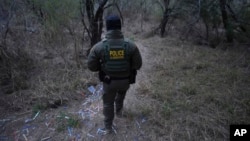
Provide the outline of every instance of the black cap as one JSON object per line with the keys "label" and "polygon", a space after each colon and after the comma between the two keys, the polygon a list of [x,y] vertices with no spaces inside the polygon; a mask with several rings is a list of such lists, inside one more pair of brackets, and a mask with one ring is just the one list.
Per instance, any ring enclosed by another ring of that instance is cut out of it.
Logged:
{"label": "black cap", "polygon": [[121,30],[121,21],[119,17],[120,16],[112,15],[110,17],[109,15],[106,19],[106,29],[109,30]]}

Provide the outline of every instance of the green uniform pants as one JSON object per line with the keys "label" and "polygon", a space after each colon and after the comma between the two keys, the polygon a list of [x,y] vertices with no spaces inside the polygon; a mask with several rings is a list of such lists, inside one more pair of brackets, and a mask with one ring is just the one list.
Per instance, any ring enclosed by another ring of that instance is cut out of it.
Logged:
{"label": "green uniform pants", "polygon": [[116,112],[118,112],[123,109],[123,104],[127,90],[129,89],[129,80],[127,79],[123,79],[125,80],[112,80],[110,84],[103,83],[103,86],[104,94],[102,98],[103,98],[103,106],[104,122],[105,128],[110,128],[111,130],[114,117],[114,105],[115,107]]}

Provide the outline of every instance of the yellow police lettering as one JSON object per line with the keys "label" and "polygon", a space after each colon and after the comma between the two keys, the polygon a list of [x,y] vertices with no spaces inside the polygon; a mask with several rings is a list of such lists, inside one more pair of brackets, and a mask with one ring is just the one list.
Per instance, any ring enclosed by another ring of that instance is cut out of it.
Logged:
{"label": "yellow police lettering", "polygon": [[110,50],[109,55],[110,55],[110,59],[124,59],[124,50]]}
{"label": "yellow police lettering", "polygon": [[116,56],[116,51],[110,51],[110,56]]}

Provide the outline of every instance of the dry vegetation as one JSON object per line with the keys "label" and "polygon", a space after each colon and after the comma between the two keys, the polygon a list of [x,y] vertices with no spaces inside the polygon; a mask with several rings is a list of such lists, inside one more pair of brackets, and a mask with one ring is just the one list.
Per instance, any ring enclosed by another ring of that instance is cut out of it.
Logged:
{"label": "dry vegetation", "polygon": [[[1,115],[0,119],[11,119],[6,122],[1,121],[1,127],[6,128],[0,132],[1,137],[4,136],[11,140],[17,137],[18,139],[25,140],[24,136],[30,140],[40,140],[50,136],[50,140],[115,140],[132,140],[139,141],[170,140],[179,141],[188,140],[192,141],[209,140],[229,140],[229,124],[250,124],[250,99],[249,95],[250,75],[250,59],[249,50],[245,47],[239,44],[229,45],[223,44],[228,48],[223,47],[214,49],[206,46],[199,46],[170,36],[163,38],[156,36],[142,35],[140,22],[131,26],[131,21],[126,21],[124,29],[126,35],[130,38],[136,41],[142,53],[143,59],[143,66],[138,75],[136,84],[131,86],[125,102],[125,111],[129,117],[122,119],[115,119],[115,125],[118,133],[103,137],[96,134],[97,129],[102,126],[103,118],[101,110],[98,111],[88,119],[83,120],[78,114],[79,110],[90,109],[97,106],[102,101],[96,101],[85,107],[82,105],[90,95],[87,89],[90,85],[96,85],[98,82],[96,74],[89,71],[86,66],[86,57],[80,54],[80,65],[77,66],[74,49],[75,45],[84,52],[88,47],[87,42],[81,44],[81,29],[79,32],[76,42],[63,31],[63,36],[55,39],[58,41],[51,44],[43,33],[33,33],[25,36],[32,39],[24,48],[28,56],[33,59],[32,68],[28,73],[28,81],[29,87],[24,90],[19,90],[9,95],[1,95]],[[37,113],[41,111],[36,120],[28,124],[24,123],[25,119]],[[67,129],[68,126],[74,126],[73,135],[70,136]],[[36,128],[29,128],[29,133],[23,131],[23,126],[32,126]],[[144,31],[148,31],[152,25],[147,25],[145,22],[143,27]],[[64,120],[65,115],[71,120]],[[48,126],[44,123],[52,123]]]}
{"label": "dry vegetation", "polygon": [[245,50],[240,50],[240,46],[236,45],[225,50],[219,49],[212,49],[205,46],[198,46],[173,38],[167,38],[161,39],[157,37],[153,37],[141,42],[148,50],[149,54],[145,59],[144,67],[147,66],[146,73],[146,77],[139,82],[139,91],[138,95],[142,95],[144,98],[147,97],[146,103],[141,102],[144,108],[138,111],[146,114],[149,119],[144,128],[146,133],[151,140],[229,140],[229,124],[249,124],[249,85],[250,81],[249,68],[249,51]]}

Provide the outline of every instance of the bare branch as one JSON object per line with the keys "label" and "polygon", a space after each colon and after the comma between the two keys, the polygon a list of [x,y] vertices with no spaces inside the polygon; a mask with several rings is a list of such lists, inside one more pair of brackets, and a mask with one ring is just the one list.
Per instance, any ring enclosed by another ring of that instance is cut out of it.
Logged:
{"label": "bare branch", "polygon": [[80,1],[80,6],[81,18],[82,16],[81,20],[85,30],[86,30],[89,38],[91,39],[92,35],[91,35],[90,31],[87,26],[84,19],[85,18],[85,14],[84,9],[83,1]]}
{"label": "bare branch", "polygon": [[109,4],[103,8],[104,10],[114,5],[114,3],[110,3],[112,4]]}
{"label": "bare branch", "polygon": [[160,6],[162,11],[164,11],[165,7],[164,8],[164,4],[161,4],[163,3],[159,0],[156,0],[158,1],[154,2]]}
{"label": "bare branch", "polygon": [[10,6],[9,10],[8,14],[9,12],[8,16],[9,15],[7,19],[7,22],[5,26],[5,30],[2,36],[3,42],[2,40],[3,47],[6,47],[6,39],[8,34],[10,30],[9,25],[11,20],[13,16],[12,12],[14,5],[15,7],[16,1],[17,0],[13,0]]}
{"label": "bare branch", "polygon": [[[240,23],[240,22],[237,17],[235,13],[232,8],[231,8],[229,4],[226,4],[227,8],[228,8],[230,13],[231,13],[231,15],[235,22]],[[242,31],[245,32],[246,32],[246,28],[244,27],[240,24],[239,26]]]}
{"label": "bare branch", "polygon": [[94,5],[92,0],[86,0],[86,6],[87,16],[90,22],[94,22],[92,21],[94,18],[94,9],[93,5]]}
{"label": "bare branch", "polygon": [[94,20],[96,22],[98,21],[100,14],[101,16],[104,10],[104,7],[106,4],[108,0],[103,0],[100,4],[96,12]]}
{"label": "bare branch", "polygon": [[115,3],[115,7],[116,7],[119,13],[122,23],[123,24],[124,24],[123,20],[124,22],[123,18],[122,13],[117,3]]}

